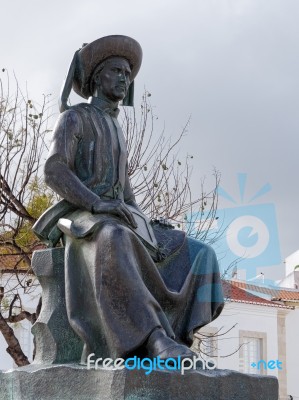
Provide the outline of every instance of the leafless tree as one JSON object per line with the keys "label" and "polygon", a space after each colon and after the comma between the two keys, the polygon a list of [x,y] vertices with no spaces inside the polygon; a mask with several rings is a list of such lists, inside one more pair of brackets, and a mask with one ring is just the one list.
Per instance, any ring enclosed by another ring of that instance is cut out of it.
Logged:
{"label": "leafless tree", "polygon": [[[42,104],[38,104],[29,99],[21,90],[16,79],[14,81],[14,92],[10,94],[10,81],[7,72],[5,82],[0,78],[0,220],[1,248],[8,248],[13,249],[15,255],[20,255],[20,262],[25,262],[30,268],[30,257],[31,249],[38,241],[32,242],[33,236],[26,227],[32,225],[43,210],[51,203],[53,196],[46,188],[40,178],[39,171],[43,161],[46,144],[44,138],[49,131],[47,127],[49,115],[49,96],[43,96]],[[26,249],[28,243],[30,248]]]}
{"label": "leafless tree", "polygon": [[219,237],[219,231],[211,233],[211,227],[217,219],[216,213],[218,202],[217,191],[220,179],[220,173],[214,169],[213,174],[215,179],[213,187],[210,191],[206,192],[203,181],[201,187],[201,195],[195,198],[190,183],[193,155],[179,156],[177,148],[186,134],[190,122],[189,118],[177,138],[173,140],[162,131],[160,135],[154,139],[155,122],[157,118],[154,113],[149,99],[151,95],[147,90],[142,96],[141,111],[135,110],[124,110],[123,129],[126,135],[129,159],[128,170],[134,192],[143,211],[150,219],[164,218],[170,221],[178,228],[184,229],[189,235],[211,244]]}
{"label": "leafless tree", "polygon": [[43,96],[41,104],[33,102],[28,95],[23,93],[16,78],[11,82],[8,72],[3,69],[0,81],[0,268],[1,275],[12,272],[16,283],[7,289],[6,285],[0,286],[0,329],[8,345],[7,351],[13,358],[17,365],[29,364],[27,358],[23,353],[11,327],[7,323],[15,323],[25,318],[33,323],[36,318],[36,313],[32,314],[22,309],[20,293],[28,293],[33,290],[37,283],[30,270],[31,255],[33,250],[41,245],[31,231],[31,227],[38,217],[51,203],[53,199],[53,194],[47,190],[40,177],[39,171],[44,157],[44,152],[46,147],[45,136],[48,132],[49,106],[50,101],[49,96]]}
{"label": "leafless tree", "polygon": [[[205,333],[199,330],[194,335],[197,340],[197,346],[193,346],[194,351],[198,352],[202,357],[214,358],[218,356],[217,354],[219,350],[218,345],[218,341],[225,340],[229,340],[234,338],[229,337],[228,339],[223,337],[230,332],[235,328],[237,324],[235,324],[229,328],[224,331],[223,327],[219,328],[216,332],[212,333]],[[221,358],[225,358],[229,357],[238,352],[245,343],[240,345],[232,352],[228,354],[220,354],[219,357]]]}

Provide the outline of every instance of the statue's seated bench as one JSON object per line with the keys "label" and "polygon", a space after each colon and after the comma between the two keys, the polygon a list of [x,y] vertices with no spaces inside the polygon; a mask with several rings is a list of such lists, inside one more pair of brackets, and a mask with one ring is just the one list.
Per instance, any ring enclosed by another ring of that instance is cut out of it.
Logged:
{"label": "statue's seated bench", "polygon": [[81,357],[83,343],[70,326],[67,315],[65,297],[64,251],[63,247],[58,248],[52,248],[34,251],[32,259],[32,268],[42,287],[42,306],[40,314],[32,329],[35,339],[36,353],[34,363],[52,364],[61,363],[79,362]]}

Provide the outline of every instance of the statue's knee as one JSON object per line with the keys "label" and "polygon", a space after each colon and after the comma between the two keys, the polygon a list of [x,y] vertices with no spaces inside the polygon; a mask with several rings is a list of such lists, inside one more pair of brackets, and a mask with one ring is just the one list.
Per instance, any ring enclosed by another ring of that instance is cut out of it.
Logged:
{"label": "statue's knee", "polygon": [[103,226],[102,230],[105,236],[111,240],[116,240],[118,241],[125,237],[126,237],[131,233],[130,229],[123,225],[119,223],[115,222],[108,222]]}

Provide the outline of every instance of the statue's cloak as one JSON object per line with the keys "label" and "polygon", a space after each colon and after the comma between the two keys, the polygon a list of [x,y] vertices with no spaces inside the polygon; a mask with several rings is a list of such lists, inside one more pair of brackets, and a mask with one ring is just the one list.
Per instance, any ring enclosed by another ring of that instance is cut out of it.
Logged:
{"label": "statue's cloak", "polygon": [[[153,227],[158,246],[156,253],[149,250],[146,241],[142,241],[135,231],[119,218],[110,214],[93,214],[91,205],[97,195],[104,199],[119,198],[131,206],[138,208],[128,179],[126,147],[122,132],[114,116],[90,104],[84,104],[62,113],[54,129],[54,136],[46,166],[47,181],[54,190],[60,193],[59,185],[67,185],[67,174],[75,174],[78,179],[78,189],[69,190],[77,193],[76,198],[72,193],[64,202],[67,206],[64,212],[51,211],[51,224],[39,229],[42,224],[38,222],[35,228],[40,237],[59,232],[64,234],[65,256],[66,299],[68,316],[71,326],[84,342],[83,363],[91,352],[98,357],[125,357],[137,350],[156,327],[163,327],[169,336],[190,346],[194,330],[209,323],[219,315],[223,307],[223,297],[218,265],[214,251],[211,247],[187,236],[183,232],[155,223]],[[80,190],[82,184],[91,191],[84,196]],[[41,221],[46,219],[43,215]]]}

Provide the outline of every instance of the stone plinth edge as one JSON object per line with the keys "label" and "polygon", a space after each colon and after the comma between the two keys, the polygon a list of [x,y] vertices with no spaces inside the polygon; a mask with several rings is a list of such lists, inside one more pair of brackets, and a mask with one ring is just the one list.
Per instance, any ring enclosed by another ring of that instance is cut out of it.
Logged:
{"label": "stone plinth edge", "polygon": [[271,376],[249,375],[229,370],[216,370],[210,371],[206,370],[186,371],[184,376],[177,372],[154,371],[146,376],[144,370],[89,370],[86,367],[74,364],[58,364],[46,366],[31,365],[13,370],[0,372],[0,400],[123,400],[222,400],[278,400],[278,382],[276,378]]}

